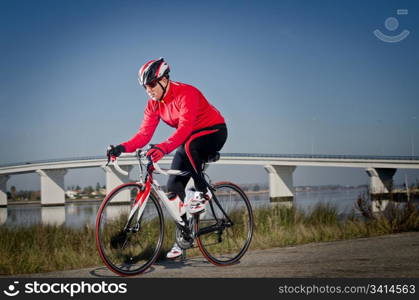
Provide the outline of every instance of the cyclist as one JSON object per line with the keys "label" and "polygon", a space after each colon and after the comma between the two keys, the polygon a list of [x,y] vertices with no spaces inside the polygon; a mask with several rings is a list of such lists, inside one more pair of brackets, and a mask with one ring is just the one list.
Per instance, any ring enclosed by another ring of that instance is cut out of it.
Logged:
{"label": "cyclist", "polygon": [[[210,194],[207,189],[202,171],[202,164],[209,155],[221,150],[227,138],[227,130],[224,118],[216,108],[210,104],[201,92],[196,88],[190,85],[170,80],[169,76],[170,68],[163,58],[149,61],[141,67],[138,73],[138,81],[145,89],[150,98],[147,102],[142,123],[137,133],[129,140],[111,148],[108,153],[112,156],[118,157],[122,152],[132,152],[145,146],[151,139],[161,118],[169,126],[176,128],[175,132],[166,140],[159,144],[153,145],[147,153],[153,162],[157,162],[166,155],[177,149],[172,162],[171,169],[189,171],[191,175],[187,176],[169,176],[167,185],[168,197],[172,204],[178,207],[184,212],[185,187],[192,176],[194,181],[195,191],[193,198],[188,201],[188,211],[192,214],[200,213],[204,210],[206,202],[210,200]],[[180,247],[175,243],[171,250],[167,253],[167,258],[176,258],[182,254]]]}

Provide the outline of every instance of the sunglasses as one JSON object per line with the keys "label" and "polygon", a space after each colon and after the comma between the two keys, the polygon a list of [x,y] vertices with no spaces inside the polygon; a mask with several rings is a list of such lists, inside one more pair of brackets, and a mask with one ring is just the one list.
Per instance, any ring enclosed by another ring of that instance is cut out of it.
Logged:
{"label": "sunglasses", "polygon": [[144,88],[147,87],[151,88],[155,88],[159,81],[160,80],[154,80],[144,86]]}

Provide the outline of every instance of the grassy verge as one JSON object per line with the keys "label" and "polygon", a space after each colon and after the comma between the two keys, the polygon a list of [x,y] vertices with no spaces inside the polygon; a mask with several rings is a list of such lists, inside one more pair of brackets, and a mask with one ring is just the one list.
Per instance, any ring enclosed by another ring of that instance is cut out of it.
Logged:
{"label": "grassy verge", "polygon": [[339,221],[337,211],[335,207],[328,205],[321,205],[314,208],[310,213],[303,213],[292,208],[276,207],[269,209],[260,209],[255,212],[256,227],[256,231],[252,242],[251,249],[261,249],[309,243],[314,242],[321,242],[375,236],[396,233],[419,230],[419,210],[417,206],[413,205],[407,205],[403,207],[396,207],[391,210],[381,214],[377,214],[367,218],[358,218],[353,215],[342,221]]}
{"label": "grassy verge", "polygon": [[[393,208],[384,213],[375,216],[367,211],[363,211],[364,217],[360,218],[352,216],[344,220],[339,220],[336,208],[329,205],[316,206],[310,213],[304,213],[295,209],[278,206],[267,208],[261,208],[254,211],[255,223],[255,232],[250,249],[262,249],[315,242],[329,241],[374,236],[409,231],[419,231],[419,207],[414,204],[404,204]],[[0,225],[0,275],[11,275],[83,268],[102,264],[95,246],[94,228],[87,226],[82,229],[72,229],[59,226],[38,225],[27,228],[7,228]],[[167,219],[166,226],[166,235],[162,255],[171,247],[174,240],[174,223]],[[201,255],[197,249],[193,249],[188,255]],[[360,210],[365,209],[360,204]]]}
{"label": "grassy verge", "polygon": [[12,228],[0,227],[0,274],[5,275],[28,273],[46,272],[50,271],[81,268],[100,264],[100,259],[97,253],[95,245],[94,228],[88,227],[78,230],[67,228],[62,226],[42,225],[37,225],[26,228]]}

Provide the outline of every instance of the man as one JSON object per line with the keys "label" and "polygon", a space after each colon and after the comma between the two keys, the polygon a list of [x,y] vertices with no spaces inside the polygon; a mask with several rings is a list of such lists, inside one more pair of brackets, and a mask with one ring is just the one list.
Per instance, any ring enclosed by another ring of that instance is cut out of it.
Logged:
{"label": "man", "polygon": [[[205,203],[210,199],[202,172],[202,164],[208,156],[220,150],[223,146],[227,138],[227,130],[224,118],[216,108],[212,106],[198,89],[190,85],[169,80],[170,68],[162,57],[148,62],[141,67],[138,74],[138,79],[150,98],[145,109],[142,123],[138,132],[129,140],[111,149],[109,155],[118,156],[123,152],[132,152],[145,146],[151,139],[161,118],[169,126],[176,128],[175,132],[165,141],[152,147],[146,154],[151,157],[153,162],[157,162],[164,156],[177,149],[173,159],[171,169],[190,171],[191,176],[169,176],[167,187],[169,200],[174,201],[176,205],[185,198],[185,188],[192,175],[196,191],[194,197],[189,203],[189,213],[194,214],[202,212],[205,207]],[[183,253],[176,243],[167,255],[168,258],[176,258]]]}

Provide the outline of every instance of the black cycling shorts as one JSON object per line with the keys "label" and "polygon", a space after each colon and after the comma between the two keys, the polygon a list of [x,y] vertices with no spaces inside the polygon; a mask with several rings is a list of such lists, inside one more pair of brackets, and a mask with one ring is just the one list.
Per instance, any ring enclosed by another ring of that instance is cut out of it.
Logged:
{"label": "black cycling shorts", "polygon": [[221,150],[227,139],[227,128],[225,124],[217,125],[195,131],[191,135],[184,144],[178,147],[172,162],[171,169],[186,171],[190,172],[190,176],[180,176],[170,175],[168,181],[167,188],[172,197],[176,194],[183,200],[185,196],[185,188],[191,177],[193,178],[196,190],[206,193],[207,189],[202,172],[203,163],[207,160],[208,156]]}

